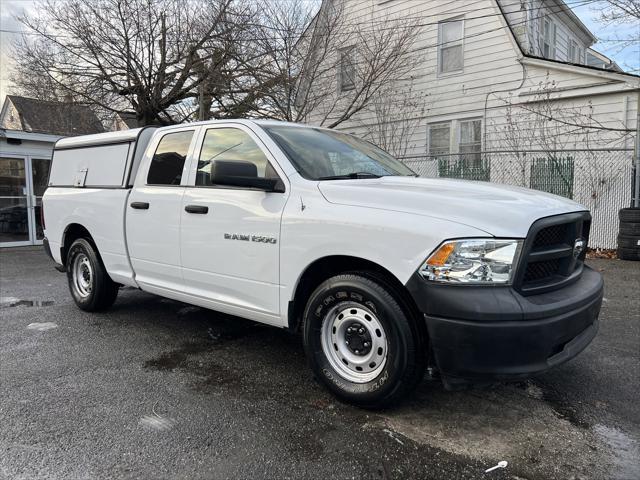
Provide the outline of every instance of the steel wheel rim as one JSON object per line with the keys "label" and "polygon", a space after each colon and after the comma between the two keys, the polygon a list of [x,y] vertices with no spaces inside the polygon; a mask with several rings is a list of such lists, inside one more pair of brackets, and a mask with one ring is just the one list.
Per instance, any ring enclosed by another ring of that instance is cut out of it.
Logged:
{"label": "steel wheel rim", "polygon": [[343,378],[354,383],[366,383],[376,379],[384,368],[387,359],[388,343],[385,330],[375,314],[361,305],[342,303],[332,308],[323,320],[321,331],[321,342],[323,353],[335,371]]}
{"label": "steel wheel rim", "polygon": [[83,298],[87,297],[92,293],[93,277],[93,269],[90,260],[84,253],[79,253],[74,259],[72,270],[73,283],[76,291]]}

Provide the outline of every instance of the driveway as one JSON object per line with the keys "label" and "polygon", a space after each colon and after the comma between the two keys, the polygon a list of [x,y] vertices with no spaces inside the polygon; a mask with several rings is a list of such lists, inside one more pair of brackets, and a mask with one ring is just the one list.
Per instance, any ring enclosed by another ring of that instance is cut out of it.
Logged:
{"label": "driveway", "polygon": [[[589,261],[605,275],[606,291],[599,335],[586,351],[569,363],[526,382],[447,393],[436,380],[425,379],[414,396],[397,408],[379,412],[362,410],[338,402],[315,382],[306,365],[300,338],[284,331],[157,297],[132,289],[123,289],[111,312],[91,315],[77,309],[68,295],[65,275],[56,272],[40,248],[0,249],[0,478],[362,478],[623,479],[640,478],[640,370],[640,263],[606,260]],[[509,466],[486,474],[484,470],[505,459]]]}

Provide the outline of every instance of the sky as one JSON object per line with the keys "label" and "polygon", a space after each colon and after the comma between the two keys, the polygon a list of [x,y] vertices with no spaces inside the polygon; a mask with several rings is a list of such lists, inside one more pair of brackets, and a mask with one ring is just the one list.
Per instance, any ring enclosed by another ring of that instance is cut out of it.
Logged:
{"label": "sky", "polygon": [[[628,71],[633,70],[640,71],[640,44],[636,43],[622,50],[617,42],[611,41],[617,38],[626,38],[631,37],[640,38],[640,25],[612,26],[602,26],[595,21],[596,13],[594,9],[598,2],[575,7],[574,11],[587,27],[601,40],[593,47],[597,50],[616,61],[620,67]],[[10,93],[9,73],[11,66],[11,60],[8,55],[11,41],[16,35],[13,31],[20,31],[22,26],[13,17],[27,11],[35,9],[36,0],[0,0],[0,106],[4,101],[5,94]]]}

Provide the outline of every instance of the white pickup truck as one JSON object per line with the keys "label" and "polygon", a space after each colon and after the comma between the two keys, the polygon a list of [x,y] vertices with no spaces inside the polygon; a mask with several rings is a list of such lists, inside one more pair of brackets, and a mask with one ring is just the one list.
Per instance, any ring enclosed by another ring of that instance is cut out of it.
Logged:
{"label": "white pickup truck", "polygon": [[72,296],[81,310],[105,310],[114,303],[120,286],[130,286],[165,297],[302,333],[309,363],[318,378],[339,398],[368,408],[386,405],[403,397],[421,381],[426,365],[438,370],[447,389],[472,383],[521,378],[560,364],[583,350],[596,335],[603,292],[602,276],[584,264],[590,221],[589,211],[570,200],[537,191],[479,182],[418,178],[409,168],[366,141],[331,130],[278,122],[229,120],[150,128],[63,139],[56,143],[49,185],[44,196],[45,247],[60,271],[66,271]]}

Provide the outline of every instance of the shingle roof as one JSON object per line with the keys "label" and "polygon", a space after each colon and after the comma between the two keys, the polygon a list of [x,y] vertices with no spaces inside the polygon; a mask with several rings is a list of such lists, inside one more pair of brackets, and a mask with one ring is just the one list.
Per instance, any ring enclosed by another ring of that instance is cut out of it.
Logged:
{"label": "shingle roof", "polygon": [[68,136],[98,133],[104,132],[104,127],[96,115],[86,106],[69,103],[47,101],[12,95],[7,95],[7,100],[11,101],[17,110],[20,118],[20,123],[24,131]]}

